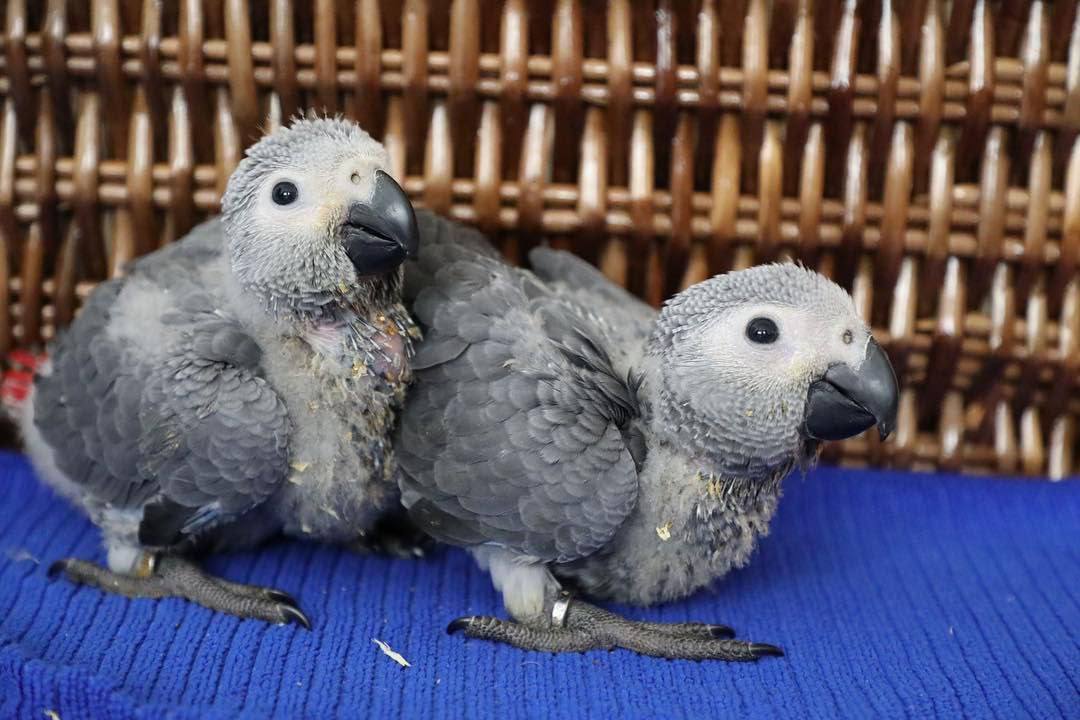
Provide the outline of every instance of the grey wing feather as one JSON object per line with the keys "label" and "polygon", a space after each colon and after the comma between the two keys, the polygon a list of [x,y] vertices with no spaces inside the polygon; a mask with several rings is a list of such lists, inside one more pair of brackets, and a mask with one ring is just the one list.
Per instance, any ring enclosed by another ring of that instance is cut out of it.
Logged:
{"label": "grey wing feather", "polygon": [[140,495],[143,483],[128,474],[138,435],[137,417],[139,397],[129,391],[132,380],[120,360],[120,349],[108,339],[105,330],[111,309],[124,284],[119,279],[100,284],[90,296],[77,319],[50,347],[51,374],[35,379],[34,418],[36,427],[53,450],[58,467],[68,478],[103,502],[125,508]]}
{"label": "grey wing feather", "polygon": [[242,326],[229,316],[218,311],[214,300],[208,293],[195,290],[186,294],[179,302],[176,310],[166,313],[162,319],[164,325],[177,328],[187,343],[185,352],[192,357],[204,361],[221,363],[251,370],[258,370],[262,354],[261,348]]}
{"label": "grey wing feather", "polygon": [[422,242],[422,251],[418,259],[407,263],[403,293],[406,302],[411,303],[423,289],[431,285],[434,273],[443,265],[447,248],[465,250],[477,255],[493,258],[500,257],[499,253],[479,231],[450,221],[428,210],[418,208],[415,213]]}
{"label": "grey wing feather", "polygon": [[634,507],[638,490],[637,467],[631,451],[637,407],[633,391],[612,369],[601,335],[583,312],[526,271],[514,269],[492,254],[477,251],[467,243],[454,244],[452,228],[435,244],[423,237],[417,267],[428,283],[418,293],[411,309],[426,333],[417,355],[423,359],[403,414],[396,448],[402,472],[402,495],[415,521],[437,538],[457,544],[495,543],[540,559],[565,562],[595,553],[607,544]]}
{"label": "grey wing feather", "polygon": [[555,291],[580,307],[587,308],[597,321],[604,325],[605,332],[617,348],[633,356],[643,347],[656,319],[657,311],[629,292],[611,281],[587,261],[567,251],[541,246],[529,251],[530,265],[535,274],[551,286]]}
{"label": "grey wing feather", "polygon": [[236,517],[268,498],[287,476],[290,422],[283,402],[259,373],[260,348],[236,321],[214,308],[214,299],[198,291],[191,279],[201,262],[219,252],[197,242],[185,252],[173,251],[171,257],[189,268],[171,269],[156,254],[133,265],[133,276],[157,275],[175,285],[186,282],[175,309],[161,317],[169,350],[164,360],[152,362],[127,349],[107,331],[115,305],[126,280],[114,280],[98,287],[71,328],[59,337],[50,350],[52,374],[37,378],[35,389],[35,425],[53,450],[60,469],[94,504],[145,510],[139,540],[147,545],[167,546]]}
{"label": "grey wing feather", "polygon": [[161,490],[140,526],[140,540],[146,545],[168,545],[239,516],[266,500],[279,488],[287,474],[288,446],[291,424],[283,401],[262,376],[258,364],[262,350],[235,320],[213,308],[209,297],[196,294],[187,297],[178,310],[166,316],[165,323],[177,327],[181,340],[171,360],[150,374],[144,390],[139,417],[144,430],[140,439],[139,475],[157,479]]}

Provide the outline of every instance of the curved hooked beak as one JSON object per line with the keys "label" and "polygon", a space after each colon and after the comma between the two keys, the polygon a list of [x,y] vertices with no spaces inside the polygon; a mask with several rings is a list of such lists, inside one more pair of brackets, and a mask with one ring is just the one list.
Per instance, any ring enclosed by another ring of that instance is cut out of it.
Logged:
{"label": "curved hooked beak", "polygon": [[805,419],[805,432],[808,437],[819,440],[838,440],[852,437],[877,424],[881,439],[885,439],[895,428],[898,403],[898,384],[892,365],[880,345],[872,337],[867,345],[866,356],[857,372],[844,362],[831,365],[824,376],[809,387]]}
{"label": "curved hooked beak", "polygon": [[386,273],[396,268],[408,257],[416,257],[419,245],[419,230],[412,205],[402,188],[386,173],[380,170],[375,172],[375,184],[371,199],[366,203],[356,202],[350,205],[342,231],[344,248],[359,275],[364,276]]}

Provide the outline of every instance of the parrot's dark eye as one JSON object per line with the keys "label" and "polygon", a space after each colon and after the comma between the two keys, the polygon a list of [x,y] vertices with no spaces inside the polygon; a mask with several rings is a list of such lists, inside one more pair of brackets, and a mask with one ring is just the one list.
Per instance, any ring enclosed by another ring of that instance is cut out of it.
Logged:
{"label": "parrot's dark eye", "polygon": [[776,341],[779,336],[779,329],[774,321],[765,317],[758,317],[753,319],[747,324],[746,331],[747,338],[752,342],[760,344],[770,344]]}
{"label": "parrot's dark eye", "polygon": [[849,328],[843,332],[842,339],[844,343],[849,345],[852,344],[854,338],[851,330]]}
{"label": "parrot's dark eye", "polygon": [[287,181],[283,181],[275,184],[272,190],[272,199],[275,204],[284,206],[294,203],[298,197],[298,189],[294,183]]}

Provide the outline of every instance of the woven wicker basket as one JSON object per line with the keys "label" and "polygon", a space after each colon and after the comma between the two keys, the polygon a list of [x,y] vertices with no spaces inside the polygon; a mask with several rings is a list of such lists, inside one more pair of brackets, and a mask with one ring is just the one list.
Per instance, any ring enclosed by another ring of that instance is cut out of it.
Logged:
{"label": "woven wicker basket", "polygon": [[893,358],[904,387],[895,442],[864,436],[832,448],[844,462],[1060,477],[1077,472],[1080,344],[1080,25],[1075,0],[881,0],[608,0],[358,0],[354,2],[263,0],[6,0],[0,61],[0,284],[0,350],[39,346],[70,320],[92,286],[133,258],[181,235],[217,206],[223,183],[243,150],[261,130],[307,107],[353,116],[389,146],[397,174],[415,201],[486,230],[515,258],[542,240],[573,249],[652,303],[717,271],[790,256],[817,267],[851,289]]}

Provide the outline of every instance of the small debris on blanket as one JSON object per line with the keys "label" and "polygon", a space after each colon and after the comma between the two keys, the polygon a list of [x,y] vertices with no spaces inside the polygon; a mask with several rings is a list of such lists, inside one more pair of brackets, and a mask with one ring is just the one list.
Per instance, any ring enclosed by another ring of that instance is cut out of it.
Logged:
{"label": "small debris on blanket", "polygon": [[411,667],[411,664],[399,653],[395,651],[385,642],[381,640],[373,638],[373,641],[386,656],[390,658],[403,667]]}
{"label": "small debris on blanket", "polygon": [[5,555],[13,562],[31,561],[35,564],[40,565],[40,560],[26,549],[10,547],[5,550]]}
{"label": "small debris on blanket", "polygon": [[49,709],[43,710],[43,715],[50,720],[61,720],[60,715],[56,711]]}

